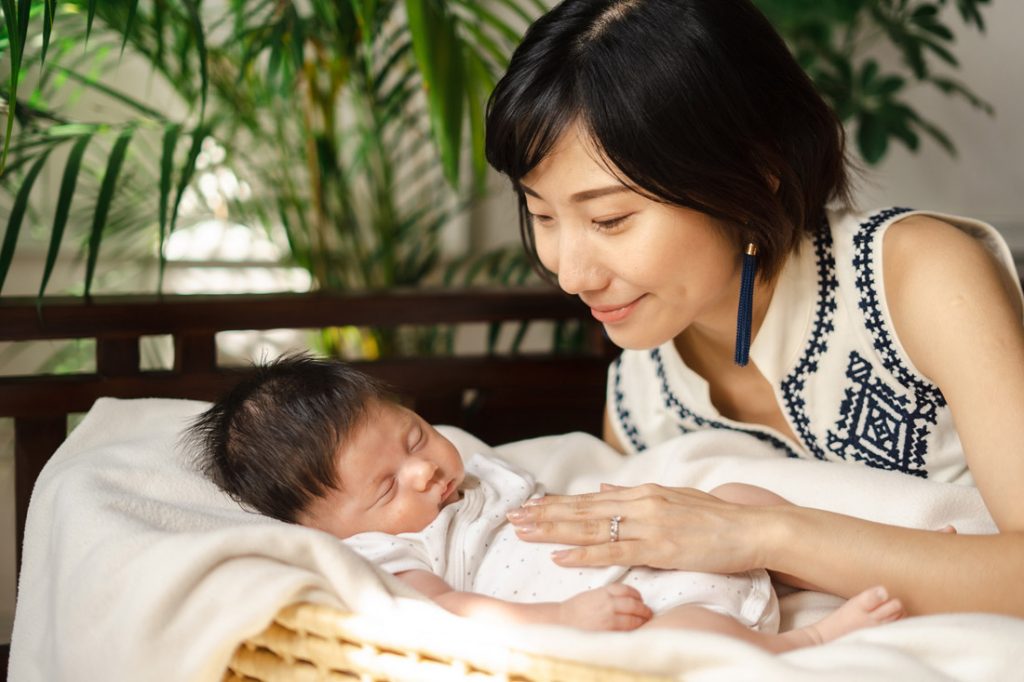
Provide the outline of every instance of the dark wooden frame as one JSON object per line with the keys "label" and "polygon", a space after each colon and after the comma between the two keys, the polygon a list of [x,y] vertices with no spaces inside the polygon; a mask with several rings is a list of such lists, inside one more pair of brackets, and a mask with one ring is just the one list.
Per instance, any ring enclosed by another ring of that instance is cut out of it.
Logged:
{"label": "dark wooden frame", "polygon": [[[17,549],[19,556],[30,495],[37,475],[65,437],[68,414],[87,411],[99,396],[124,398],[159,397],[213,400],[247,370],[218,367],[215,336],[220,331],[319,328],[338,325],[393,327],[401,325],[579,319],[587,325],[585,348],[571,354],[397,358],[357,364],[388,383],[430,422],[458,425],[492,443],[573,430],[600,433],[606,371],[614,351],[581,303],[552,290],[397,291],[344,295],[331,293],[209,296],[50,298],[40,304],[29,298],[0,298],[0,342],[90,338],[96,340],[96,373],[0,377],[0,417],[14,418]],[[140,371],[139,339],[148,335],[172,335],[175,361],[172,370]]]}
{"label": "dark wooden frame", "polygon": [[[20,546],[30,491],[41,468],[66,436],[67,414],[86,411],[99,396],[213,399],[236,381],[244,370],[217,367],[215,336],[220,331],[318,328],[336,325],[389,327],[416,324],[588,319],[587,310],[575,301],[550,290],[453,291],[449,290],[350,294],[282,294],[264,295],[73,298],[48,299],[39,307],[33,299],[0,299],[0,341],[95,338],[96,342],[96,372],[91,374],[0,377],[0,417],[15,418],[16,519]],[[612,353],[596,325],[590,325],[589,342],[580,353],[565,355],[527,355],[397,358],[356,364],[389,384],[429,421],[463,426],[491,443],[568,430],[599,432],[606,368]],[[139,338],[148,335],[172,335],[175,353],[173,370],[143,372],[139,367]]]}

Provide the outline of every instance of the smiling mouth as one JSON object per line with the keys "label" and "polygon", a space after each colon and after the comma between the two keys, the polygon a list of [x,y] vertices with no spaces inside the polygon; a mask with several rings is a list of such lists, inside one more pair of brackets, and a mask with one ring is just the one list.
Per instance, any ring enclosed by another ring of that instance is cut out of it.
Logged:
{"label": "smiling mouth", "polygon": [[632,301],[621,306],[615,307],[602,307],[600,308],[591,306],[591,313],[594,318],[605,324],[611,324],[623,321],[627,317],[632,313],[638,303],[644,296],[640,296]]}

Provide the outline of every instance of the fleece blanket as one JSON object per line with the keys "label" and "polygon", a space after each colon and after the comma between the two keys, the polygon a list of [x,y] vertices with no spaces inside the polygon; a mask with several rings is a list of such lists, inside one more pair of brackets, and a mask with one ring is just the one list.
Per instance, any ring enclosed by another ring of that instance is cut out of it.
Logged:
{"label": "fleece blanket", "polygon": [[[932,680],[1021,680],[1024,667],[1024,619],[982,614],[919,617],[852,633],[834,642],[775,656],[724,636],[695,632],[590,633],[554,626],[484,625],[450,615],[367,563],[331,536],[245,512],[194,470],[190,454],[176,445],[182,430],[206,404],[192,401],[101,399],[53,457],[36,483],[29,510],[11,651],[10,679],[22,682],[66,680],[219,680],[236,644],[262,630],[282,606],[303,600],[330,604],[382,620],[392,634],[429,637],[432,650],[506,646],[521,651],[690,680]],[[498,446],[496,453],[533,472],[550,490],[589,491],[603,481],[626,484],[651,480],[706,489],[731,479],[764,485],[797,502],[904,525],[935,529],[951,522],[962,532],[992,532],[993,526],[975,490],[850,466],[780,459],[754,439],[738,434],[687,435],[639,457],[625,460],[589,435],[570,434]],[[799,624],[802,616],[835,603],[818,594],[799,592],[783,599],[785,621]],[[487,448],[467,433],[445,429],[460,449]]]}

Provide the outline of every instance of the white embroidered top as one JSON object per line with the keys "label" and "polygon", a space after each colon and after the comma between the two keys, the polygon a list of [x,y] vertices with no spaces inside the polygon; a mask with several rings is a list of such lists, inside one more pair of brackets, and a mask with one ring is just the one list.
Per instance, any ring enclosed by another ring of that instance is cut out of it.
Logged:
{"label": "white embroidered top", "polygon": [[[721,415],[711,402],[707,382],[684,364],[671,340],[652,350],[626,350],[610,367],[607,388],[608,407],[615,435],[625,448],[635,453],[682,433],[704,429],[729,429],[749,433],[793,457],[852,461],[936,480],[968,484],[972,482],[950,411],[939,389],[917,371],[896,336],[884,295],[882,250],[883,234],[894,221],[920,211],[894,207],[864,215],[829,213],[820,231],[786,262],[759,332],[751,343],[750,359],[770,383],[797,443],[770,427],[733,421]],[[978,238],[1011,272],[1015,272],[1009,249],[994,228],[979,221],[928,212]]]}

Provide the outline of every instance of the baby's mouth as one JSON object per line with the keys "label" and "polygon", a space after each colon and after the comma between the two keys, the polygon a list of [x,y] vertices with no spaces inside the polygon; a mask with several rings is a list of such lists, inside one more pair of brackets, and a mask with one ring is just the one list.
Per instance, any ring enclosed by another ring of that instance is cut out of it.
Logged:
{"label": "baby's mouth", "polygon": [[445,485],[442,491],[439,507],[444,507],[450,502],[455,501],[457,494],[457,490],[456,479],[450,479]]}

